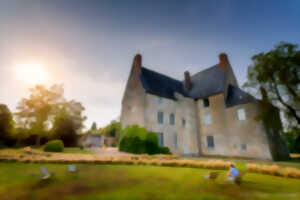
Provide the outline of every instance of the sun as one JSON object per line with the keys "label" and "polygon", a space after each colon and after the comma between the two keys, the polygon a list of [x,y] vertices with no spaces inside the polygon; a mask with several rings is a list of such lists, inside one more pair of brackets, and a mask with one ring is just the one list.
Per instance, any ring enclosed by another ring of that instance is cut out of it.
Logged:
{"label": "sun", "polygon": [[22,64],[17,64],[15,69],[18,79],[27,83],[32,84],[42,84],[46,82],[48,78],[48,74],[45,68],[39,64],[37,63],[24,63]]}

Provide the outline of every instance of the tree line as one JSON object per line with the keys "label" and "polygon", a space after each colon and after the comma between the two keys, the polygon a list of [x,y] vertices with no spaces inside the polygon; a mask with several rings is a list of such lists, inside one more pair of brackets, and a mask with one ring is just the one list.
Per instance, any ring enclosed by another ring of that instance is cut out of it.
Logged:
{"label": "tree line", "polygon": [[84,126],[83,123],[86,118],[83,114],[84,108],[81,103],[74,100],[67,101],[64,97],[64,90],[62,85],[54,85],[49,88],[42,85],[37,85],[34,87],[29,89],[29,97],[21,99],[18,103],[15,113],[12,113],[6,105],[0,103],[0,145],[11,146],[15,146],[34,145],[39,146],[50,140],[59,139],[63,141],[65,146],[76,146],[78,135]]}

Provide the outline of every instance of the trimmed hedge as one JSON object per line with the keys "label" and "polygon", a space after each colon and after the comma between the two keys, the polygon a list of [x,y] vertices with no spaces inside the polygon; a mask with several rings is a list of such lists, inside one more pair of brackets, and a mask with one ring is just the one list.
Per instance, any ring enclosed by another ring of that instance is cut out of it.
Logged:
{"label": "trimmed hedge", "polygon": [[60,140],[54,140],[47,142],[44,146],[44,151],[47,152],[63,152],[64,150],[64,145],[62,141]]}
{"label": "trimmed hedge", "polygon": [[157,154],[171,154],[171,153],[168,147],[160,147],[158,141],[158,137],[156,133],[152,132],[147,132],[145,128],[140,127],[136,125],[132,125],[134,126],[128,126],[124,129],[121,132],[121,136],[119,146],[119,150],[123,152],[125,152],[137,154],[152,154],[150,155]]}

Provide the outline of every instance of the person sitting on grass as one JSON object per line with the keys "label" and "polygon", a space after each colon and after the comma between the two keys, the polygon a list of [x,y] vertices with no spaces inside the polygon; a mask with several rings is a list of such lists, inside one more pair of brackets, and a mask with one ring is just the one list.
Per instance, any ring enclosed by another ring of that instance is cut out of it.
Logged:
{"label": "person sitting on grass", "polygon": [[228,174],[228,180],[232,181],[237,178],[240,172],[237,170],[233,163],[232,165],[231,163],[230,168]]}

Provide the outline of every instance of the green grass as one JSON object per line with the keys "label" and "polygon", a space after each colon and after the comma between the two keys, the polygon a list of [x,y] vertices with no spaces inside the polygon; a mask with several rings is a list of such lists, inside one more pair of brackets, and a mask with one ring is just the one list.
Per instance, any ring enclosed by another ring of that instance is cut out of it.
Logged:
{"label": "green grass", "polygon": [[[20,199],[41,200],[46,199],[65,200],[90,200],[105,199],[109,200],[116,199],[132,200],[137,199],[149,199],[153,200],[158,199],[195,199],[199,200],[222,199],[270,199],[274,200],[281,199],[300,199],[300,180],[250,173],[245,175],[242,185],[238,186],[225,181],[227,171],[220,171],[220,177],[214,182],[203,178],[203,176],[213,170],[184,168],[147,166],[103,165],[83,164],[77,165],[78,171],[73,174],[67,172],[67,165],[61,164],[33,164],[0,162],[0,199],[5,200]],[[40,166],[46,166],[50,171],[55,173],[54,177],[48,181],[41,181]]]}
{"label": "green grass", "polygon": [[93,152],[87,150],[81,149],[77,147],[65,147],[63,153],[67,153],[78,154],[93,154]]}

